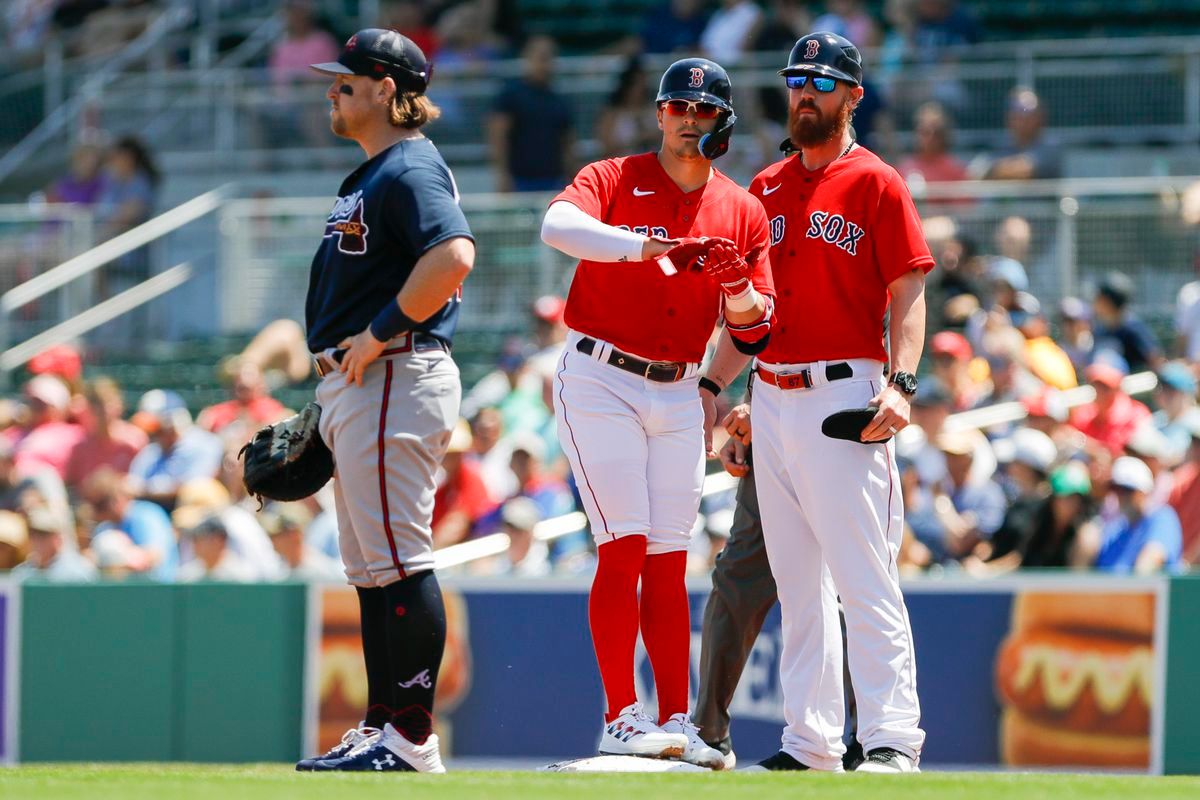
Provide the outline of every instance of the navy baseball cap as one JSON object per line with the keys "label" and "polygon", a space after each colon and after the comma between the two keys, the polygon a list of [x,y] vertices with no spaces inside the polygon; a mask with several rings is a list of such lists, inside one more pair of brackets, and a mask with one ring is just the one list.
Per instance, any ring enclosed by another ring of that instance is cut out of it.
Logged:
{"label": "navy baseball cap", "polygon": [[421,50],[413,41],[396,31],[374,28],[367,28],[359,31],[350,37],[336,61],[310,65],[316,71],[328,74],[358,75],[379,79],[391,76],[401,90],[421,94],[425,92],[432,74],[432,67]]}

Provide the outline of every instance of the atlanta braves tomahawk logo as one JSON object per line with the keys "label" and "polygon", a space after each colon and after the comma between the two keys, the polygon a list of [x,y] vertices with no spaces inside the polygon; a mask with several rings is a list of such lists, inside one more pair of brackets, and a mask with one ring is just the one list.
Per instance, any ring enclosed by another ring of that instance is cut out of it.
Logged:
{"label": "atlanta braves tomahawk logo", "polygon": [[362,254],[366,252],[369,227],[364,223],[362,191],[360,190],[345,197],[339,198],[327,220],[324,238],[338,237],[338,251],[347,254]]}
{"label": "atlanta braves tomahawk logo", "polygon": [[834,245],[852,255],[857,255],[857,244],[865,234],[865,229],[839,214],[833,214],[823,211],[813,211],[810,216],[806,237],[812,239],[819,239]]}
{"label": "atlanta braves tomahawk logo", "polygon": [[426,689],[432,688],[432,683],[428,669],[424,669],[408,681],[403,681],[399,682],[399,686],[403,688],[410,688],[417,684]]}
{"label": "atlanta braves tomahawk logo", "polygon": [[703,86],[704,76],[704,72],[702,68],[694,67],[690,71],[690,79],[689,86],[694,88]]}
{"label": "atlanta braves tomahawk logo", "polygon": [[806,48],[804,58],[810,60],[816,58],[818,54],[820,45],[819,41],[815,39],[808,41]]}

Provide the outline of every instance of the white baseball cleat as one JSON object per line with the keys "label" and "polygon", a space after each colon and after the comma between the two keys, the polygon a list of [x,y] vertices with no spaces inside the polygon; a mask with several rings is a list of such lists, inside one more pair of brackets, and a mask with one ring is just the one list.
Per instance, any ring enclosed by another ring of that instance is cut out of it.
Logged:
{"label": "white baseball cleat", "polygon": [[920,769],[912,758],[891,747],[874,748],[867,754],[866,758],[855,770],[856,772],[873,773],[919,773]]}
{"label": "white baseball cleat", "polygon": [[700,736],[698,727],[692,723],[688,715],[684,713],[673,714],[660,728],[665,732],[671,734],[682,734],[686,737],[687,745],[680,759],[685,762],[715,770],[722,770],[726,768],[726,756],[716,749],[704,742]]}
{"label": "white baseball cleat", "polygon": [[683,755],[688,745],[688,737],[681,733],[668,733],[658,726],[645,712],[641,703],[634,703],[624,708],[617,717],[605,725],[599,747],[599,752],[604,755],[630,755],[657,758],[677,758]]}

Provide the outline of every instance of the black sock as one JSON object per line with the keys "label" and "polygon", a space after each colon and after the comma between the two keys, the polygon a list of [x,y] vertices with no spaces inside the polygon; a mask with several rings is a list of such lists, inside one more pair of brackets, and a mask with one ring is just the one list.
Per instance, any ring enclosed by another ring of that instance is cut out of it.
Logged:
{"label": "black sock", "polygon": [[430,734],[436,681],[443,654],[446,637],[446,615],[438,581],[432,571],[424,571],[383,587],[387,600],[386,630],[392,680],[392,725],[413,744],[423,744]]}
{"label": "black sock", "polygon": [[387,624],[388,604],[384,587],[365,588],[356,587],[360,608],[361,637],[368,684],[368,707],[365,717],[365,726],[382,729],[383,725],[391,720],[392,684],[387,639]]}

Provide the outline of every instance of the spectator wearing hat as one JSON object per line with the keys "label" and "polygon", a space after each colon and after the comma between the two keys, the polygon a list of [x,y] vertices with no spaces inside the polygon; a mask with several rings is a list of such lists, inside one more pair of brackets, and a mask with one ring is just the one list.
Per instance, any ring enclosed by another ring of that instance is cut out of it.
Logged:
{"label": "spectator wearing hat", "polygon": [[1058,342],[1073,364],[1077,375],[1082,375],[1083,371],[1091,362],[1094,349],[1094,338],[1092,330],[1092,317],[1090,305],[1080,298],[1069,296],[1061,300],[1058,307],[1060,334]]}
{"label": "spectator wearing hat", "polygon": [[1130,309],[1134,289],[1132,280],[1122,273],[1110,272],[1103,279],[1097,288],[1092,304],[1095,320],[1093,332],[1095,351],[1109,350],[1121,356],[1127,362],[1130,373],[1160,368],[1165,360],[1160,347],[1149,328]]}
{"label": "spectator wearing hat", "polygon": [[29,550],[29,536],[25,520],[21,515],[11,511],[0,511],[0,572],[13,569],[24,561]]}
{"label": "spectator wearing hat", "polygon": [[30,425],[26,434],[15,444],[14,455],[17,472],[21,474],[29,474],[44,466],[53,469],[60,479],[65,476],[69,457],[72,450],[86,435],[84,427],[66,420],[71,398],[70,390],[61,378],[48,374],[34,376],[25,386],[24,392],[30,411]]}
{"label": "spectator wearing hat", "polygon": [[971,372],[971,363],[973,356],[973,348],[962,334],[950,331],[943,331],[934,335],[930,341],[930,351],[933,362],[933,375],[950,395],[953,411],[967,410],[975,406],[981,398],[980,387],[973,378]]}
{"label": "spectator wearing hat", "polygon": [[92,517],[98,523],[92,541],[93,550],[104,547],[103,539],[110,533],[118,533],[127,538],[135,551],[125,566],[134,571],[143,573],[150,579],[161,582],[175,581],[179,563],[178,549],[170,518],[160,506],[144,500],[135,499],[124,478],[109,468],[101,468],[86,479],[82,486],[82,497],[88,503]]}
{"label": "spectator wearing hat", "polygon": [[283,566],[280,579],[321,582],[341,582],[345,577],[341,564],[316,549],[306,542],[305,530],[313,517],[303,503],[271,503],[260,516],[262,526],[270,537],[270,542]]}
{"label": "spectator wearing hat", "polygon": [[1138,458],[1123,455],[1113,462],[1110,486],[1119,503],[1119,514],[1103,528],[1098,542],[1090,543],[1091,547],[1098,546],[1093,564],[1097,569],[1112,572],[1146,574],[1176,570],[1181,566],[1182,534],[1180,522],[1175,510],[1169,505],[1151,506],[1150,495],[1154,488],[1154,479],[1149,467]]}
{"label": "spectator wearing hat", "polygon": [[533,339],[536,350],[529,360],[532,371],[544,379],[552,378],[563,349],[568,330],[565,324],[565,316],[566,300],[555,295],[543,295],[536,300],[531,309],[533,320]]}
{"label": "spectator wearing hat", "polygon": [[988,264],[987,273],[991,286],[993,307],[1011,312],[1017,308],[1017,294],[1023,292],[1028,292],[1029,283],[1026,271],[1023,265],[1014,259],[1004,256],[995,256]]}
{"label": "spectator wearing hat", "polygon": [[536,504],[543,519],[551,518],[574,511],[574,498],[569,487],[561,478],[547,472],[544,467],[547,448],[545,443],[538,435],[531,432],[523,432],[512,436],[510,465],[518,486],[517,496],[529,498]]}
{"label": "spectator wearing hat", "polygon": [[509,538],[509,546],[505,553],[498,557],[492,569],[495,574],[524,578],[548,576],[552,571],[547,544],[535,538],[534,531],[537,524],[544,519],[536,503],[528,497],[516,497],[505,502],[500,510],[501,529]]}
{"label": "spectator wearing hat", "polygon": [[232,396],[229,400],[204,408],[197,417],[197,425],[204,430],[220,435],[227,442],[243,443],[250,440],[258,429],[265,425],[272,424],[290,415],[290,411],[270,394],[261,369],[255,362],[246,360],[239,363],[234,373],[230,386]]}
{"label": "spectator wearing hat", "polygon": [[1200,563],[1200,414],[1192,414],[1184,418],[1191,440],[1183,462],[1173,473],[1173,486],[1167,501],[1180,518],[1183,539],[1182,548],[1182,557],[1185,563],[1194,566]]}
{"label": "spectator wearing hat", "polygon": [[[988,367],[990,382],[990,388],[977,405],[991,405],[1004,402],[1018,402],[1026,397],[1038,394],[1045,384],[1030,372],[1026,362],[1025,339],[1015,328],[1004,326],[988,332],[984,338],[982,351]],[[994,435],[999,432],[991,427],[988,432]]]}
{"label": "spectator wearing hat", "polygon": [[277,579],[282,569],[271,542],[258,517],[248,509],[233,503],[228,489],[218,480],[211,478],[192,478],[179,487],[176,506],[171,515],[172,523],[180,534],[203,519],[211,516],[220,519],[226,533],[230,549],[246,567],[254,573],[254,579],[268,581]]}
{"label": "spectator wearing hat", "polygon": [[1158,383],[1155,393],[1155,403],[1159,409],[1152,415],[1155,426],[1170,441],[1173,452],[1182,460],[1191,442],[1191,427],[1185,418],[1200,413],[1196,403],[1197,383],[1195,374],[1187,364],[1177,361],[1165,363],[1158,372]]}
{"label": "spectator wearing hat", "polygon": [[150,441],[130,464],[129,476],[133,487],[139,496],[158,503],[168,510],[174,508],[179,487],[190,479],[215,477],[220,469],[224,447],[218,437],[193,425],[190,415],[181,397],[172,391],[152,390],[142,396],[134,421],[148,431]]}
{"label": "spectator wearing hat", "polygon": [[195,556],[180,567],[178,579],[182,583],[192,583],[204,581],[247,583],[255,580],[255,572],[229,547],[227,530],[219,517],[214,515],[206,518],[183,532]]}
{"label": "spectator wearing hat", "polygon": [[82,373],[82,358],[77,348],[67,344],[58,344],[42,351],[28,361],[27,368],[32,375],[48,374],[59,378],[66,383],[70,389],[79,389]]}
{"label": "spectator wearing hat", "polygon": [[1064,390],[1074,388],[1078,385],[1077,374],[1070,355],[1050,337],[1050,327],[1038,300],[1030,294],[1023,292],[1017,294],[1017,310],[1011,316],[1014,325],[1025,338],[1025,361],[1030,373],[1045,384],[1055,389]]}
{"label": "spectator wearing hat", "polygon": [[1124,453],[1142,460],[1150,469],[1154,480],[1154,487],[1149,494],[1149,505],[1153,507],[1167,503],[1173,484],[1171,470],[1178,462],[1180,457],[1173,451],[1171,443],[1150,421],[1146,421],[1137,428],[1126,444]]}
{"label": "spectator wearing hat", "polygon": [[[13,570],[13,576],[22,580],[62,583],[78,583],[95,581],[99,575],[95,565],[76,550],[68,546],[60,523],[48,509],[40,507],[29,510],[27,516],[29,551],[28,558]],[[25,525],[26,521],[11,512],[0,512],[0,529],[9,523],[10,515]]]}
{"label": "spectator wearing hat", "polygon": [[1074,409],[1070,423],[1087,436],[1104,446],[1115,456],[1122,454],[1127,443],[1139,426],[1151,420],[1151,413],[1147,407],[1124,392],[1121,386],[1124,375],[1118,368],[1106,363],[1096,363],[1085,370],[1085,378],[1095,392],[1095,400]]}
{"label": "spectator wearing hat", "polygon": [[68,457],[65,478],[67,485],[77,491],[85,478],[101,467],[107,467],[122,475],[127,474],[134,457],[149,441],[147,434],[140,428],[124,420],[124,400],[121,390],[115,382],[107,378],[98,378],[84,389],[89,411],[84,422],[85,436],[73,446]]}
{"label": "spectator wearing hat", "polygon": [[[17,471],[13,450],[6,440],[0,437],[0,509],[12,511],[22,511],[29,507],[31,500],[48,507],[56,518],[61,521],[64,531],[69,529],[73,516],[66,488],[60,476],[51,468],[46,466],[38,467],[28,474],[22,475]],[[67,542],[73,546],[74,541]]]}
{"label": "spectator wearing hat", "polygon": [[92,542],[91,552],[96,564],[100,577],[104,581],[122,581],[130,578],[139,579],[152,579],[150,557],[146,551],[134,544],[127,534],[117,529],[107,529],[96,535]]}
{"label": "spectator wearing hat", "polygon": [[1009,438],[994,442],[994,448],[1002,465],[998,480],[1010,501],[1002,523],[991,539],[976,546],[973,553],[980,561],[991,561],[1014,551],[1028,535],[1037,512],[1049,494],[1048,477],[1052,467],[1058,458],[1058,451],[1053,441],[1045,434],[1030,428],[1017,428]]}
{"label": "spectator wearing hat", "polygon": [[444,547],[464,541],[474,533],[477,524],[496,508],[497,504],[484,481],[478,461],[468,455],[472,449],[473,439],[469,426],[461,418],[453,432],[438,475],[431,526],[435,547]]}

